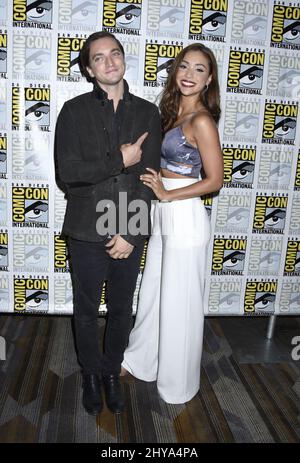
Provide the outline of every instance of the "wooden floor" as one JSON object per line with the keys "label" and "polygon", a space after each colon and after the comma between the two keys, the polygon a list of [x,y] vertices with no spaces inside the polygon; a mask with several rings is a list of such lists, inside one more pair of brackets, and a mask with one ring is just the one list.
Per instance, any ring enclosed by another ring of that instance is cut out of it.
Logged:
{"label": "wooden floor", "polygon": [[[74,348],[71,317],[0,315],[0,335],[6,339],[6,361],[0,361],[0,442],[21,443],[47,442],[52,443],[66,442],[115,443],[214,443],[218,442],[253,443],[300,442],[300,360],[294,362],[291,356],[292,346],[291,341],[294,336],[300,336],[300,319],[295,317],[278,318],[274,339],[270,342],[265,339],[267,318],[207,318],[205,325],[205,339],[201,375],[201,390],[193,400],[183,405],[167,405],[157,395],[155,382],[147,383],[128,377],[122,378],[127,408],[121,416],[114,416],[105,408],[99,417],[92,417],[85,413],[81,403],[81,377]],[[99,317],[99,329],[102,336],[105,320]]]}

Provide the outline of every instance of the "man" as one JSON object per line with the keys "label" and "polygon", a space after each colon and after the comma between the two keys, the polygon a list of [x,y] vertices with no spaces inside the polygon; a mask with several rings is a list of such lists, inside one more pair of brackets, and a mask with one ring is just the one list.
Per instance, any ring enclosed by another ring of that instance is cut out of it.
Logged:
{"label": "man", "polygon": [[[130,229],[124,231],[124,222],[118,221],[116,230],[105,230],[99,223],[104,211],[99,205],[107,202],[107,209],[115,204],[119,216],[127,212],[127,225],[132,217],[127,211],[119,210],[121,194],[127,194],[127,203],[143,199],[149,212],[151,201],[154,197],[152,191],[141,182],[140,177],[147,166],[159,171],[160,157],[161,130],[159,113],[155,105],[131,94],[123,77],[125,72],[125,60],[123,46],[111,33],[97,32],[88,37],[80,53],[80,64],[83,75],[94,84],[93,91],[74,98],[65,103],[58,117],[56,132],[56,157],[59,184],[67,193],[67,207],[62,234],[67,236],[71,263],[74,298],[74,314],[75,336],[79,360],[83,375],[83,405],[89,414],[98,415],[102,409],[101,387],[103,383],[107,406],[114,413],[123,412],[124,405],[119,378],[120,368],[131,327],[132,303],[142,253],[146,236],[149,232],[149,222],[146,233],[137,234]],[[108,316],[104,343],[104,355],[100,355],[97,320],[103,280],[108,280],[107,297]]]}

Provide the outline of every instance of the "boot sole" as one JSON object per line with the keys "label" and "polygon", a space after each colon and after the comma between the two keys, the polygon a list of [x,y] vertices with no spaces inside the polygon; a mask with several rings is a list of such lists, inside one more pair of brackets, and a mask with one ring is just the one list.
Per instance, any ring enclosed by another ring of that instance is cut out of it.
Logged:
{"label": "boot sole", "polygon": [[90,410],[85,407],[84,406],[85,411],[90,415],[94,416],[98,416],[102,411],[102,408],[98,410],[92,410],[92,409]]}

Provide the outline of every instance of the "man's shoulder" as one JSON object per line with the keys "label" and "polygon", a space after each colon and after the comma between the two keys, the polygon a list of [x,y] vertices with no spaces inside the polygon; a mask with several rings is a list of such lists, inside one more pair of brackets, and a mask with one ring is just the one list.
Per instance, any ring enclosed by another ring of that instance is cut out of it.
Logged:
{"label": "man's shoulder", "polygon": [[71,107],[74,107],[82,105],[83,102],[88,101],[90,100],[92,93],[93,92],[88,92],[81,94],[74,97],[66,101],[65,104],[66,104]]}
{"label": "man's shoulder", "polygon": [[146,110],[153,112],[158,110],[157,106],[153,103],[145,99],[131,93],[134,104],[138,106],[139,107],[141,107]]}

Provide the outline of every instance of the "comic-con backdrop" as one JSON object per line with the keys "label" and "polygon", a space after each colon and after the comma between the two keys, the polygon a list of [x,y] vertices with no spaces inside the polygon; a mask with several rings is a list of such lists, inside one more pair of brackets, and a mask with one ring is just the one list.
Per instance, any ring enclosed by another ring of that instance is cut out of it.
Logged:
{"label": "comic-con backdrop", "polygon": [[[222,98],[222,116],[219,126],[225,165],[224,185],[219,195],[203,198],[211,220],[213,232],[208,252],[205,310],[208,315],[300,314],[300,126],[299,107],[300,85],[300,1],[250,0],[0,0],[0,312],[72,314],[72,290],[65,242],[60,237],[65,208],[64,196],[54,183],[53,142],[56,119],[64,101],[92,89],[82,78],[78,66],[78,54],[88,34],[102,29],[116,34],[124,45],[127,65],[126,77],[133,93],[157,103],[172,61],[184,46],[198,40],[213,49],[218,63]],[[101,295],[100,311],[105,309],[105,287],[98,290]],[[135,310],[139,284],[145,260],[144,254],[134,301]]]}

